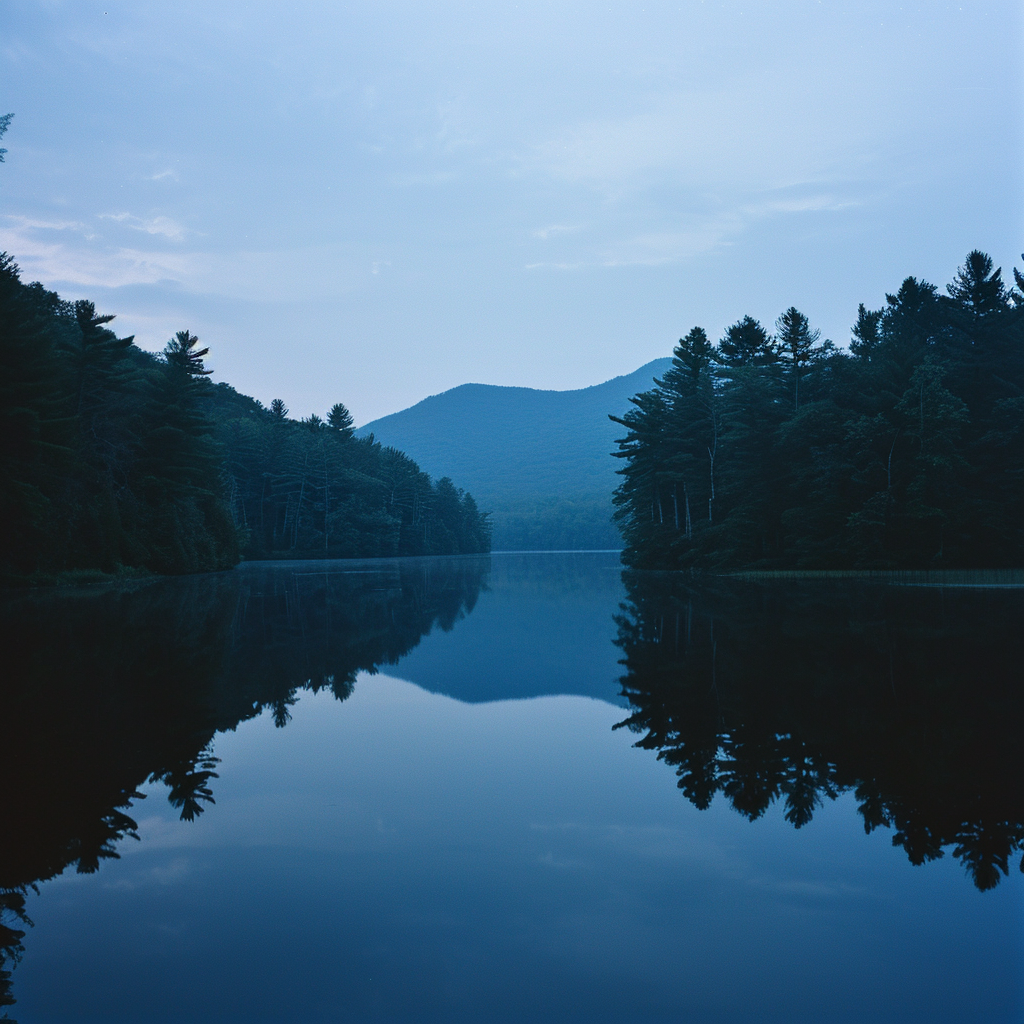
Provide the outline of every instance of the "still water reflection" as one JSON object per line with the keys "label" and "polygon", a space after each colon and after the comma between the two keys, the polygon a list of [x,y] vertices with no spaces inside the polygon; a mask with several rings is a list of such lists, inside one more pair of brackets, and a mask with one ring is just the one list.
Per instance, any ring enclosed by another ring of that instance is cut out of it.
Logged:
{"label": "still water reflection", "polygon": [[1023,797],[1017,748],[1024,719],[1019,683],[1024,590],[904,587],[851,581],[691,582],[672,576],[622,574],[615,555],[496,556],[484,558],[248,565],[233,573],[112,591],[13,598],[4,605],[10,664],[23,666],[0,687],[4,727],[0,898],[3,902],[1,997],[23,1021],[148,1020],[1019,1020],[1021,1011]]}
{"label": "still water reflection", "polygon": [[1024,843],[1024,799],[1018,745],[1024,718],[1024,587],[957,585],[937,574],[932,585],[779,580],[763,585],[717,578],[697,586],[674,574],[626,574],[629,602],[619,620],[618,643],[625,655],[623,689],[634,711],[621,725],[642,735],[637,746],[652,750],[677,772],[679,788],[697,808],[706,808],[720,791],[743,816],[755,820],[781,799],[785,818],[798,829],[807,824],[823,801],[853,791],[866,832],[886,825],[914,865],[939,858],[949,848],[981,891],[995,887]]}

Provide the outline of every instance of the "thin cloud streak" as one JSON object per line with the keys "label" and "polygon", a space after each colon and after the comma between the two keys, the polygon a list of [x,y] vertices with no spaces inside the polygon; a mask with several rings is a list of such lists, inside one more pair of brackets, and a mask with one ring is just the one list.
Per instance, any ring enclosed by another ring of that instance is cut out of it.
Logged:
{"label": "thin cloud streak", "polygon": [[[542,260],[526,263],[525,269],[575,270],[599,267],[609,268],[647,266],[661,266],[689,261],[737,243],[754,223],[766,220],[798,217],[802,215],[838,212],[861,205],[863,200],[853,198],[841,200],[829,194],[767,199],[741,205],[735,209],[706,218],[694,217],[695,226],[688,230],[641,232],[618,241],[592,247],[587,256],[576,260]],[[536,231],[535,237],[547,238]]]}
{"label": "thin cloud streak", "polygon": [[111,221],[122,224],[134,230],[153,235],[160,235],[174,241],[179,241],[184,239],[187,233],[186,229],[169,217],[160,215],[149,218],[142,218],[126,212],[115,214],[98,214],[99,219]]}
{"label": "thin cloud streak", "polygon": [[[50,287],[118,289],[129,286],[163,284],[198,295],[213,294],[254,302],[308,300],[345,295],[383,267],[391,267],[390,260],[362,261],[339,245],[275,251],[239,251],[219,254],[207,251],[169,252],[122,246],[92,246],[79,242],[50,241],[36,235],[37,224],[23,220],[15,229],[0,229],[0,248],[15,254],[25,280],[40,280]],[[62,228],[80,230],[83,226],[69,223]],[[55,225],[43,223],[41,228],[52,231]]]}

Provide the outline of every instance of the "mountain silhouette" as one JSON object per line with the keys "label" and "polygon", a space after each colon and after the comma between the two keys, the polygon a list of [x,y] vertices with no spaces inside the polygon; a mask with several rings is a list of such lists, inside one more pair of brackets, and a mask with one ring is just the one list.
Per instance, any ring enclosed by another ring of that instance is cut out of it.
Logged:
{"label": "mountain silhouette", "polygon": [[672,361],[666,358],[649,362],[632,373],[586,388],[564,392],[469,383],[427,398],[412,407],[368,423],[356,432],[361,436],[374,435],[382,444],[403,450],[434,478],[449,476],[474,495],[480,508],[492,512],[493,550],[619,548],[619,533],[611,523],[611,496],[618,482],[618,462],[610,456],[623,429],[608,419],[608,414],[622,415],[629,407],[629,397],[650,388],[654,377],[665,373]]}

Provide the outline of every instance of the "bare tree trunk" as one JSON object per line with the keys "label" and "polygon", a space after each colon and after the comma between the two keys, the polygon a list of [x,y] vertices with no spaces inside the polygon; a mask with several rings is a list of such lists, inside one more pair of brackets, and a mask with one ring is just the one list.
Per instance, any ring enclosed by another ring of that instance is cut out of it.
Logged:
{"label": "bare tree trunk", "polygon": [[296,510],[295,520],[293,526],[293,539],[292,548],[294,549],[297,545],[297,539],[299,523],[306,479],[306,471],[308,464],[308,454],[304,461],[299,495]]}
{"label": "bare tree trunk", "polygon": [[715,497],[714,472],[714,464],[717,445],[717,426],[716,429],[716,435],[712,446],[708,448],[709,457],[710,479],[710,493],[708,505],[709,517],[709,524],[713,523],[713,505]]}
{"label": "bare tree trunk", "polygon": [[889,541],[889,536],[888,532],[892,511],[892,506],[893,502],[892,495],[891,466],[893,453],[895,445],[900,433],[900,429],[898,429],[895,434],[891,445],[887,461],[887,484],[885,517],[883,529],[884,529],[883,545],[888,549]]}
{"label": "bare tree trunk", "polygon": [[268,474],[263,473],[263,482],[261,491],[260,506],[260,527],[261,537],[260,542],[261,546],[266,543],[264,519],[264,509],[266,485]]}
{"label": "bare tree trunk", "polygon": [[325,506],[324,515],[325,554],[329,553],[329,489],[328,468],[326,448],[321,441],[322,448],[324,475],[324,502]]}
{"label": "bare tree trunk", "polygon": [[685,535],[687,539],[692,539],[692,525],[689,500],[687,488],[684,481],[684,495],[685,517]]}
{"label": "bare tree trunk", "polygon": [[898,438],[900,432],[898,429],[894,437],[890,449],[887,462],[887,491],[891,491],[891,465],[893,452],[896,441]]}
{"label": "bare tree trunk", "polygon": [[677,483],[674,483],[672,493],[673,502],[674,524],[677,533],[679,530],[679,514],[677,496]]}
{"label": "bare tree trunk", "polygon": [[[237,481],[233,473],[228,473],[230,484],[229,507],[231,512],[233,523],[237,528],[238,524],[237,520],[236,505],[238,504],[237,491]],[[245,524],[245,511],[244,502],[241,502],[243,524]]]}
{"label": "bare tree trunk", "polygon": [[712,432],[711,444],[707,448],[709,458],[710,492],[708,506],[709,524],[713,522],[713,506],[715,494],[714,466],[717,450],[717,445],[719,429],[716,398],[713,383],[703,403],[709,415]]}

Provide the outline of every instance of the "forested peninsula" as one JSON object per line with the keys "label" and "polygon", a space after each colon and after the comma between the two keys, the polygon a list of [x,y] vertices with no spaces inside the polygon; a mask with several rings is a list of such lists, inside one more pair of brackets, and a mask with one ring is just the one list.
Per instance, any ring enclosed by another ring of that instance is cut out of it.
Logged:
{"label": "forested peninsula", "polygon": [[107,327],[114,317],[97,313],[92,301],[67,302],[38,283],[23,285],[14,258],[2,252],[0,262],[0,516],[5,526],[0,547],[0,580],[7,583],[46,581],[77,570],[179,574],[227,569],[244,558],[318,558],[477,553],[490,550],[489,516],[447,477],[434,482],[404,453],[353,434],[351,415],[337,403],[324,420],[315,415],[296,422],[279,399],[268,407],[222,383],[211,383],[198,337],[179,331],[159,356],[142,350]]}
{"label": "forested peninsula", "polygon": [[623,561],[637,568],[737,570],[956,568],[1021,567],[1024,557],[1024,276],[1014,269],[1015,286],[1007,287],[989,255],[973,250],[943,295],[935,286],[909,276],[880,310],[860,306],[849,353],[823,341],[796,307],[781,314],[773,335],[749,315],[730,326],[716,346],[698,326],[677,344],[671,368],[648,390],[631,399],[634,408],[614,421],[626,429],[614,454],[622,460],[614,514],[625,541]]}

